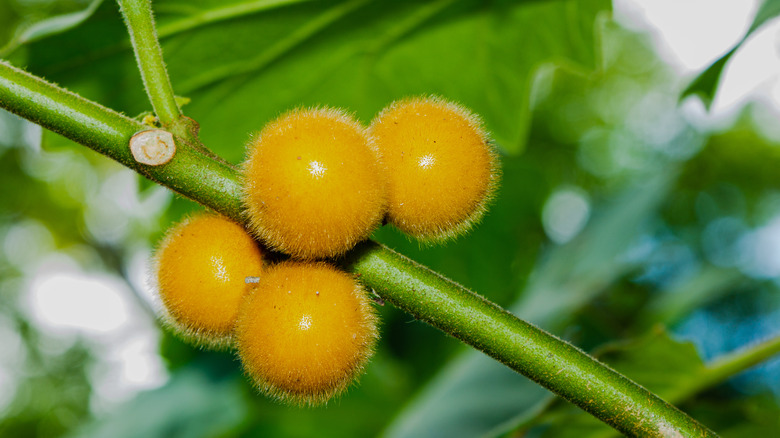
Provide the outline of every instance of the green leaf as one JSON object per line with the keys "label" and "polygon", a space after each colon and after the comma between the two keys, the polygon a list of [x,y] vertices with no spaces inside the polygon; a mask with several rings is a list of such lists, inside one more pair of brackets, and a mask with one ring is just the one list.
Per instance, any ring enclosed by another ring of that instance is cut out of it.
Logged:
{"label": "green leaf", "polygon": [[661,326],[657,326],[646,335],[633,341],[623,342],[607,345],[594,354],[599,358],[620,372],[630,376],[636,381],[665,399],[680,400],[686,393],[684,389],[688,387],[696,376],[703,376],[706,372],[706,368],[695,347],[692,343],[673,340]]}
{"label": "green leaf", "polygon": [[780,435],[780,407],[776,398],[770,394],[760,394],[749,398],[725,401],[721,400],[702,400],[691,407],[691,413],[720,431],[723,438],[740,438],[771,437]]}
{"label": "green leaf", "polygon": [[484,355],[469,352],[450,362],[424,389],[417,398],[407,405],[382,434],[386,437],[403,437],[422,436],[434,438],[439,437],[473,437],[486,436],[509,421],[514,421],[519,412],[533,412],[537,406],[543,406],[550,396],[548,391],[528,379]]}
{"label": "green leaf", "polygon": [[711,103],[718,86],[723,70],[730,59],[734,54],[749,37],[755,31],[768,20],[780,15],[780,0],[765,0],[758,11],[747,33],[734,47],[708,67],[705,71],[698,75],[684,91],[681,95],[681,99],[691,95],[696,95],[700,97],[708,108]]}
{"label": "green leaf", "polygon": [[748,113],[744,113],[731,130],[711,136],[702,152],[686,163],[681,178],[681,185],[686,188],[696,190],[704,190],[725,182],[739,187],[751,200],[768,191],[780,189],[780,181],[777,177],[776,169],[780,164],[780,149],[775,142],[755,130],[755,126]]}
{"label": "green leaf", "polygon": [[0,57],[4,56],[14,50],[20,45],[60,33],[77,26],[82,23],[92,15],[97,9],[102,4],[103,0],[92,0],[85,8],[71,12],[55,15],[32,23],[28,25],[22,25],[20,29],[14,37],[8,41],[6,45],[0,48]]}
{"label": "green leaf", "polygon": [[751,26],[748,31],[749,34],[756,30],[768,20],[780,15],[780,1],[776,0],[765,0],[758,11]]}
{"label": "green leaf", "polygon": [[683,99],[691,95],[699,96],[708,109],[711,104],[716,90],[719,83],[720,77],[725,66],[740,45],[737,45],[707,68],[704,72],[700,73],[682,93],[680,99]]}
{"label": "green leaf", "polygon": [[[438,94],[462,103],[481,114],[498,144],[511,154],[522,151],[529,123],[530,88],[535,74],[543,64],[563,63],[589,70],[597,65],[595,20],[598,14],[609,9],[608,0],[495,2],[441,0],[421,2],[364,1],[324,2],[236,1],[232,2],[167,0],[154,3],[163,50],[175,93],[193,98],[185,113],[200,123],[203,142],[232,162],[244,157],[243,146],[249,135],[282,112],[298,106],[325,105],[347,107],[367,123],[375,113],[393,100],[409,95]],[[137,114],[149,109],[116,7],[107,5],[76,30],[29,46],[26,53],[29,69],[92,99],[129,114]]]}

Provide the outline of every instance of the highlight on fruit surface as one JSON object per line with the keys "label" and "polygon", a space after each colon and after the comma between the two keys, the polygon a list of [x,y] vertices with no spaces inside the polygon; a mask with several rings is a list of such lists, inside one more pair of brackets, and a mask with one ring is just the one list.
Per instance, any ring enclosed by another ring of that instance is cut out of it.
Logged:
{"label": "highlight on fruit surface", "polygon": [[166,322],[176,331],[194,342],[212,347],[223,347],[231,344],[233,329],[242,299],[253,286],[245,282],[245,277],[261,275],[264,265],[264,252],[253,238],[239,225],[221,216],[214,214],[199,214],[184,221],[170,229],[156,252],[154,273],[160,300],[164,308]]}
{"label": "highlight on fruit surface", "polygon": [[369,126],[369,134],[387,170],[388,184],[388,221],[404,232],[424,242],[433,243],[451,239],[467,231],[482,218],[498,184],[500,173],[497,155],[478,117],[461,106],[437,97],[419,97],[394,102],[379,113]]}
{"label": "highlight on fruit surface", "polygon": [[292,110],[269,124],[249,143],[249,155],[243,167],[244,185],[243,199],[253,233],[270,247],[290,255],[294,258],[307,260],[338,256],[349,250],[357,243],[367,238],[384,217],[386,204],[386,183],[375,152],[369,145],[364,128],[341,110],[326,108]]}
{"label": "highlight on fruit surface", "polygon": [[247,375],[263,393],[288,403],[311,406],[324,403],[344,390],[360,374],[373,351],[378,336],[374,311],[362,287],[349,275],[324,262],[306,262],[286,261],[267,269],[254,289],[242,305],[235,332],[237,350]]}

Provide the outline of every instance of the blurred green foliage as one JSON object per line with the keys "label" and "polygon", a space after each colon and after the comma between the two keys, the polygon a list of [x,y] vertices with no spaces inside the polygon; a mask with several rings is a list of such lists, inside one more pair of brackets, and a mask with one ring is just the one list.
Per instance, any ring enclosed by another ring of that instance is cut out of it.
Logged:
{"label": "blurred green foliage", "polygon": [[726,66],[741,44],[745,42],[752,33],[761,27],[764,23],[780,14],[780,1],[776,0],[764,0],[761,4],[746,34],[738,44],[718,59],[708,68],[694,79],[682,93],[683,96],[694,95],[699,96],[706,105],[709,106],[717,90],[721,75]]}
{"label": "blurred green foliage", "polygon": [[[164,54],[176,93],[192,100],[183,111],[200,123],[203,142],[231,162],[240,163],[248,136],[278,114],[295,106],[343,106],[366,122],[389,101],[411,94],[439,94],[480,112],[502,152],[503,180],[499,195],[485,220],[473,233],[444,247],[422,248],[387,226],[373,237],[585,349],[603,351],[602,359],[665,396],[694,377],[707,361],[759,338],[779,334],[778,253],[762,243],[776,234],[780,200],[773,170],[780,164],[779,144],[761,133],[749,107],[735,125],[711,133],[695,126],[678,100],[685,86],[654,54],[645,37],[628,32],[609,20],[610,2],[604,0],[367,2],[177,1],[154,2]],[[0,114],[0,186],[5,187],[0,204],[0,346],[0,431],[2,437],[113,436],[177,437],[332,436],[512,436],[611,435],[611,431],[520,376],[389,306],[380,306],[382,342],[361,383],[324,408],[302,409],[283,406],[254,393],[231,354],[201,351],[148,324],[161,337],[159,353],[168,374],[168,383],[124,401],[105,400],[96,371],[107,362],[94,336],[40,326],[30,309],[30,289],[52,253],[69,259],[87,274],[109,273],[125,285],[132,300],[154,320],[135,265],[138,254],[146,256],[168,226],[199,207],[152,184],[90,151],[4,113]],[[31,2],[0,0],[0,43],[13,63],[132,117],[150,110],[121,18],[114,2]],[[774,362],[686,398],[683,408],[726,437],[778,435],[780,361]]]}

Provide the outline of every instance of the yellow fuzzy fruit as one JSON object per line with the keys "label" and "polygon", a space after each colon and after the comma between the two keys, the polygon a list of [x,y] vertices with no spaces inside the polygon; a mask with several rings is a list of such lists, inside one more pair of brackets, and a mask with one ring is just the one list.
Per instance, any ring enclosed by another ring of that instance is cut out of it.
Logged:
{"label": "yellow fuzzy fruit", "polygon": [[350,275],[322,262],[313,263],[288,261],[268,268],[253,291],[243,303],[236,327],[236,346],[246,373],[262,392],[285,402],[301,405],[314,405],[323,403],[346,388],[359,374],[372,353],[377,338],[376,319],[372,306],[363,289]]}
{"label": "yellow fuzzy fruit", "polygon": [[487,204],[496,189],[500,171],[496,154],[477,116],[456,104],[434,97],[430,98],[415,98],[394,102],[378,114],[369,128],[369,133],[387,170],[388,180],[388,221],[406,233],[425,242],[435,242],[447,240],[469,230],[485,213]]}
{"label": "yellow fuzzy fruit", "polygon": [[367,238],[384,217],[386,202],[386,186],[375,151],[370,148],[364,128],[339,109],[295,109],[267,125],[249,144],[249,156],[244,165],[244,201],[253,232],[270,247],[290,255],[294,258],[307,260],[338,256],[352,248],[356,243]]}
{"label": "yellow fuzzy fruit", "polygon": [[166,310],[168,322],[174,329],[193,341],[213,347],[220,347],[230,344],[233,328],[243,296],[252,288],[245,281],[246,277],[260,275],[264,265],[264,254],[254,239],[239,225],[221,216],[210,214],[201,214],[184,221],[171,229],[157,251],[155,271],[160,299]]}

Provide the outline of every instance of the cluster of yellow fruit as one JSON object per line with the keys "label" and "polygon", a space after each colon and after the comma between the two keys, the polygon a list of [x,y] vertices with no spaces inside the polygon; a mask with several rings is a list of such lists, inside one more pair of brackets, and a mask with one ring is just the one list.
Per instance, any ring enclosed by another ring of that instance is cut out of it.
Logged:
{"label": "cluster of yellow fruit", "polygon": [[[313,405],[325,401],[345,388],[359,374],[371,353],[377,337],[376,317],[364,292],[351,276],[325,263],[287,261],[267,266],[268,253],[239,225],[219,215],[205,214],[190,218],[172,229],[157,252],[158,290],[167,315],[166,319],[173,329],[198,344],[215,348],[235,346],[247,373],[263,392],[292,403]],[[246,278],[260,275],[258,283],[246,283]]]}
{"label": "cluster of yellow fruit", "polygon": [[[251,237],[243,227],[217,215],[198,215],[171,229],[157,253],[156,274],[160,298],[172,328],[204,346],[235,346],[245,370],[261,391],[287,402],[312,405],[324,402],[347,387],[362,370],[373,351],[377,339],[376,316],[364,289],[352,276],[321,260],[340,256],[367,237],[384,220],[423,242],[444,241],[469,229],[481,217],[498,181],[497,157],[477,117],[458,106],[438,98],[419,98],[395,102],[379,113],[367,130],[341,110],[323,108],[291,111],[266,126],[249,144],[249,156],[243,167],[244,195]],[[288,255],[291,259],[267,266],[268,253],[257,243]],[[244,280],[259,276],[257,284]]]}

